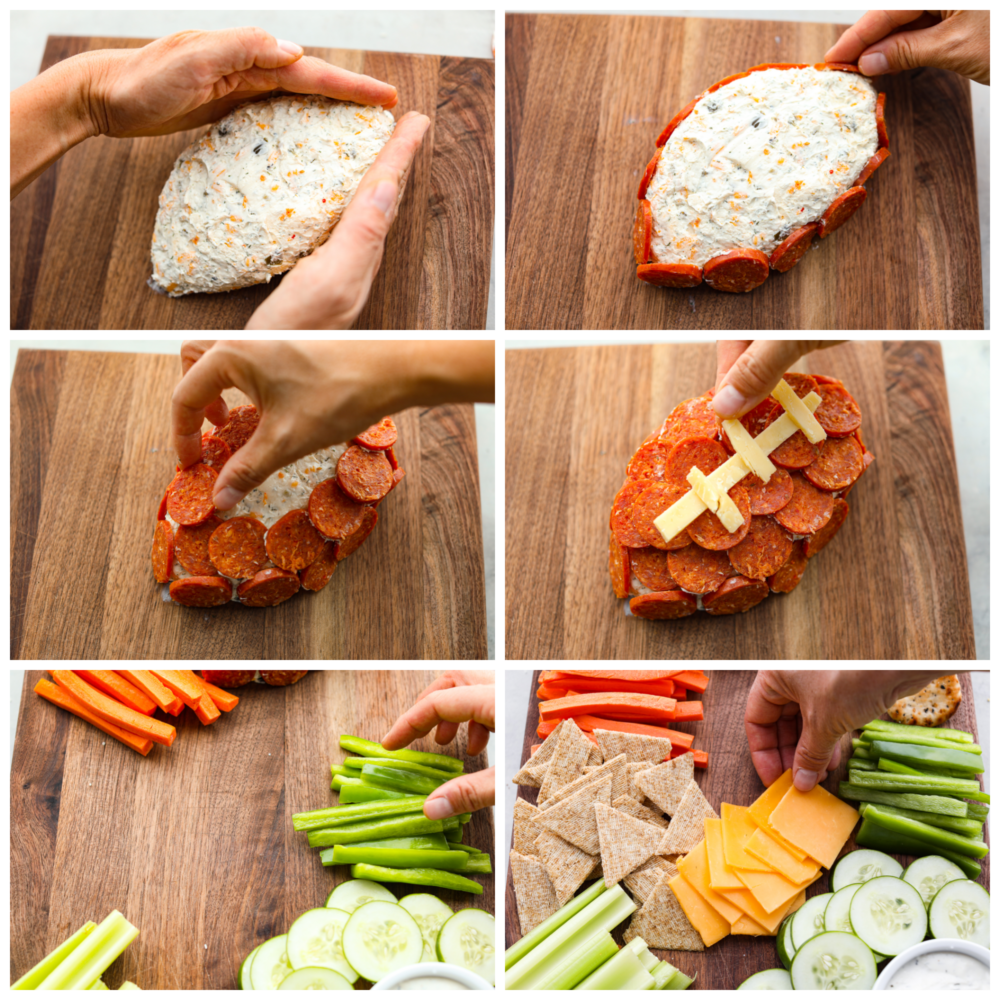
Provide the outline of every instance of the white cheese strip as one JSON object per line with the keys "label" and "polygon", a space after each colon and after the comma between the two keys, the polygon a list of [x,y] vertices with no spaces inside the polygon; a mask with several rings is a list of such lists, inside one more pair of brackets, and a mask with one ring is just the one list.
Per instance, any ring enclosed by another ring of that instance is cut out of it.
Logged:
{"label": "white cheese strip", "polygon": [[781,380],[771,394],[781,405],[789,416],[812,444],[816,444],[825,439],[827,435],[825,431],[818,422],[810,409],[806,407],[793,390],[785,381]]}
{"label": "white cheese strip", "polygon": [[692,467],[688,474],[687,479],[693,491],[704,504],[706,508],[714,512],[718,510],[723,494],[714,486],[708,480],[702,471],[696,467]]}
{"label": "white cheese strip", "polygon": [[775,472],[776,468],[750,434],[737,419],[732,418],[723,421],[722,425],[729,438],[731,445],[753,472],[766,483]]}
{"label": "white cheese strip", "polygon": [[729,533],[734,533],[743,525],[744,521],[743,515],[731,497],[727,493],[723,493],[717,513],[719,519]]}
{"label": "white cheese strip", "polygon": [[[707,507],[694,491],[689,491],[654,520],[654,525],[667,542],[691,524]],[[721,493],[725,493],[752,471],[738,454],[733,456],[709,476],[706,481]],[[786,412],[754,439],[761,450],[766,454],[772,452],[800,429]],[[802,402],[811,414],[820,405],[821,397],[812,391]]]}

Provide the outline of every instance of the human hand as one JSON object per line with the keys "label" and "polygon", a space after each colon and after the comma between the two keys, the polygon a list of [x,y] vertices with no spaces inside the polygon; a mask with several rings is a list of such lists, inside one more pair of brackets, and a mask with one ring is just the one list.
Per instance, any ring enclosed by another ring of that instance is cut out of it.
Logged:
{"label": "human hand", "polygon": [[214,123],[242,102],[266,96],[276,90],[319,95],[369,105],[395,106],[397,99],[395,87],[372,78],[340,69],[316,57],[304,56],[300,45],[275,39],[262,29],[251,27],[212,31],[185,31],[160,38],[141,48],[100,50],[79,55],[87,75],[87,109],[94,133],[120,137],[161,135]]}
{"label": "human hand", "polygon": [[[474,756],[485,751],[490,733],[495,730],[495,687],[493,671],[447,671],[421,693],[413,707],[403,714],[381,741],[384,748],[393,750],[402,748],[436,728],[435,741],[442,745],[451,742],[457,734],[460,722],[468,721],[467,754]],[[425,801],[424,814],[428,819],[441,819],[493,805],[495,797],[495,767],[454,778],[432,792]]]}
{"label": "human hand", "polygon": [[934,671],[806,670],[766,670],[758,672],[748,697],[744,721],[752,762],[762,782],[768,787],[788,768],[792,768],[795,787],[804,792],[809,791],[840,764],[840,738],[880,716],[899,698],[915,693],[940,674]]}
{"label": "human hand", "polygon": [[401,199],[408,170],[430,124],[430,119],[419,113],[409,113],[399,120],[391,137],[366,173],[352,199],[326,242],[307,257],[302,258],[254,313],[247,324],[247,329],[346,329],[352,325],[366,302],[381,261],[385,240]]}
{"label": "human hand", "polygon": [[806,353],[839,344],[844,341],[793,340],[721,341],[717,341],[717,366],[716,389],[712,402],[716,413],[723,418],[742,416],[768,396],[788,369]]}
{"label": "human hand", "polygon": [[862,73],[874,76],[927,66],[951,70],[985,85],[990,84],[990,10],[933,11],[869,10],[846,31],[824,57],[825,61],[857,63]]}

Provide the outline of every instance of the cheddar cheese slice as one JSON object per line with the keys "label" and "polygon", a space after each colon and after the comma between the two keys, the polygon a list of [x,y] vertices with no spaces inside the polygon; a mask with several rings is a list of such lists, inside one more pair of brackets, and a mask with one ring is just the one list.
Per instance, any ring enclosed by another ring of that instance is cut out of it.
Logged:
{"label": "cheddar cheese slice", "polygon": [[730,926],[700,895],[695,889],[678,874],[669,880],[669,885],[682,909],[690,922],[698,932],[707,948],[713,945],[730,933]]}
{"label": "cheddar cheese slice", "polygon": [[735,869],[744,869],[754,871],[771,871],[770,866],[751,856],[745,850],[745,844],[757,828],[750,817],[748,808],[725,803],[721,804],[724,857],[727,865]]}
{"label": "cheddar cheese slice", "polygon": [[832,866],[860,817],[858,811],[826,790],[819,784],[806,794],[791,787],[771,814],[771,824],[781,836],[828,868]]}
{"label": "cheddar cheese slice", "polygon": [[710,885],[709,867],[705,841],[703,839],[696,848],[677,861],[678,872],[727,923],[731,925],[740,915],[742,911],[727,899],[714,891]]}
{"label": "cheddar cheese slice", "polygon": [[737,889],[744,888],[743,884],[737,876],[735,870],[726,865],[724,855],[722,827],[722,821],[718,819],[705,819],[705,840],[708,856],[710,879],[710,886],[714,889]]}
{"label": "cheddar cheese slice", "polygon": [[820,869],[819,864],[808,857],[803,861],[762,828],[758,828],[745,845],[746,852],[771,867],[793,883],[799,885],[807,884],[816,876]]}

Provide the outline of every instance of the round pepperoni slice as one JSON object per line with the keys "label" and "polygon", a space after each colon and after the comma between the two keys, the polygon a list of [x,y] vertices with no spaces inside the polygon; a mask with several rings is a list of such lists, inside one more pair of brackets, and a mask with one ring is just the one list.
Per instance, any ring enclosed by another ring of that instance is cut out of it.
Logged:
{"label": "round pepperoni slice", "polygon": [[390,466],[394,472],[399,469],[399,465],[394,446],[390,446],[385,452],[387,459],[389,462]]}
{"label": "round pepperoni slice", "polygon": [[651,546],[663,550],[677,549],[687,544],[689,540],[683,530],[669,540],[665,540],[652,522],[684,495],[689,490],[663,482],[655,482],[642,492],[633,505],[631,517],[633,526],[643,540],[643,546]]}
{"label": "round pepperoni slice", "polygon": [[396,426],[390,417],[385,417],[377,424],[370,427],[353,439],[354,443],[370,450],[388,451],[396,442],[397,438]]}
{"label": "round pepperoni slice", "polygon": [[648,185],[655,173],[662,151],[662,147],[657,147],[656,152],[647,166],[641,179],[639,188],[637,194],[638,199],[643,200],[645,197]]}
{"label": "round pepperoni slice", "polygon": [[637,265],[644,265],[648,263],[650,258],[651,242],[652,218],[649,200],[642,199],[638,202],[634,224],[633,239],[634,260]]}
{"label": "round pepperoni slice", "polygon": [[[767,398],[760,403],[738,420],[747,431],[754,439],[783,413],[781,406],[773,398]],[[724,429],[722,431],[722,442],[727,451],[731,454],[735,452]]]}
{"label": "round pepperoni slice", "polygon": [[857,480],[864,470],[864,451],[856,439],[852,436],[841,438],[829,437],[820,444],[815,461],[804,470],[804,475],[814,485],[824,490],[835,491],[847,488]]}
{"label": "round pepperoni slice", "polygon": [[224,521],[214,514],[206,521],[196,526],[179,526],[176,536],[176,558],[186,571],[194,576],[216,576],[218,571],[211,561],[209,553],[209,540],[214,532]]}
{"label": "round pepperoni slice", "polygon": [[204,432],[202,436],[202,462],[218,470],[222,468],[231,456],[231,451],[227,443],[210,432]]}
{"label": "round pepperoni slice", "polygon": [[649,263],[639,265],[637,269],[637,277],[645,282],[655,286],[664,287],[686,288],[696,286],[702,282],[702,270],[698,265],[679,264]]}
{"label": "round pepperoni slice", "polygon": [[341,456],[337,463],[336,478],[343,491],[360,503],[373,503],[382,499],[393,486],[393,476],[391,467],[385,455],[378,451],[369,451],[356,445],[351,445]]}
{"label": "round pepperoni slice", "polygon": [[653,591],[669,591],[678,589],[678,585],[669,572],[668,559],[672,553],[652,547],[630,550],[631,571],[643,585]]}
{"label": "round pepperoni slice", "polygon": [[707,394],[686,400],[676,406],[667,417],[660,432],[659,439],[662,444],[672,445],[686,438],[697,437],[719,438],[719,422],[712,405],[711,394]]}
{"label": "round pepperoni slice", "polygon": [[781,593],[789,593],[797,587],[803,576],[807,563],[803,541],[798,540],[793,543],[792,551],[786,561],[778,571],[767,579],[768,585],[772,592]]}
{"label": "round pepperoni slice", "polygon": [[302,509],[291,511],[284,515],[268,529],[265,540],[265,549],[270,560],[280,568],[296,572],[311,565],[320,556],[324,543],[324,539],[311,523],[307,511]]}
{"label": "round pepperoni slice", "polygon": [[237,589],[237,595],[245,605],[253,607],[268,607],[277,605],[288,599],[299,591],[301,583],[297,574],[278,568],[270,568],[259,571],[252,579],[244,581]]}
{"label": "round pepperoni slice", "polygon": [[168,521],[157,519],[151,556],[152,565],[155,579],[159,583],[166,583],[172,574],[175,544],[172,528]]}
{"label": "round pepperoni slice", "polygon": [[823,549],[833,538],[841,528],[849,512],[849,506],[843,498],[838,498],[833,501],[834,509],[831,517],[827,524],[810,537],[803,541],[803,553],[805,558],[811,558]]}
{"label": "round pepperoni slice", "polygon": [[627,467],[627,478],[638,480],[655,480],[662,481],[665,476],[672,444],[657,440],[642,445],[633,456]]}
{"label": "round pepperoni slice", "polygon": [[[863,466],[862,475],[875,460],[875,456],[866,450],[863,456]],[[844,491],[843,496],[844,500],[849,495],[851,491],[857,484],[858,479]]]}
{"label": "round pepperoni slice", "polygon": [[740,482],[747,490],[750,502],[750,510],[752,515],[763,515],[772,514],[786,505],[792,495],[793,487],[790,474],[784,469],[777,468],[766,484],[752,472]]}
{"label": "round pepperoni slice", "polygon": [[308,506],[309,515],[313,524],[323,536],[333,539],[343,539],[355,531],[362,523],[365,507],[343,492],[334,476],[316,485],[311,494]]}
{"label": "round pepperoni slice", "polygon": [[680,440],[671,448],[665,470],[664,481],[687,490],[690,486],[687,477],[691,469],[696,467],[706,476],[724,464],[728,457],[726,451],[719,442],[707,437],[693,437]]}
{"label": "round pepperoni slice", "polygon": [[731,534],[715,514],[708,510],[703,511],[688,527],[688,532],[692,540],[704,548],[719,551],[728,549],[741,542],[748,532],[751,518],[748,492],[741,484],[737,484],[729,491],[729,495],[736,505],[743,517],[743,525]]}
{"label": "round pepperoni slice", "polygon": [[309,566],[299,572],[299,576],[302,588],[313,592],[321,590],[327,585],[335,570],[338,562],[338,550],[341,543],[327,541],[318,559]]}
{"label": "round pepperoni slice", "polygon": [[814,374],[813,377],[819,385],[835,385],[843,387],[842,381],[836,378],[824,375]]}
{"label": "round pepperoni slice", "polygon": [[813,415],[829,436],[842,437],[849,436],[860,427],[862,418],[860,408],[848,392],[841,385],[823,384],[818,387],[822,402]]}
{"label": "round pepperoni slice", "polygon": [[648,486],[653,485],[653,480],[628,480],[615,497],[610,519],[610,527],[617,537],[620,544],[626,547],[643,547],[647,544],[632,522],[632,510],[635,502]]}
{"label": "round pepperoni slice", "polygon": [[339,544],[338,560],[342,560],[356,551],[372,532],[377,524],[378,514],[374,508],[368,507],[363,514],[361,525]]}
{"label": "round pepperoni slice", "polygon": [[254,404],[246,404],[233,408],[229,413],[229,419],[226,424],[215,429],[214,436],[221,439],[229,448],[233,454],[247,443],[259,424],[261,418]]}
{"label": "round pepperoni slice", "polygon": [[801,430],[797,430],[776,449],[771,452],[768,456],[775,465],[789,469],[801,469],[806,467],[814,461],[817,451],[817,446],[810,443]]}
{"label": "round pepperoni slice", "polygon": [[864,187],[855,186],[838,197],[829,207],[820,220],[820,237],[825,238],[849,220],[865,200],[867,193]]}
{"label": "round pepperoni slice", "polygon": [[793,495],[787,504],[773,515],[776,521],[783,527],[794,534],[811,535],[827,524],[833,513],[833,499],[828,493],[818,490],[799,473],[794,473],[792,477],[793,485]]}
{"label": "round pepperoni slice", "polygon": [[689,593],[704,594],[717,590],[730,575],[731,567],[726,551],[714,551],[692,544],[682,549],[668,553],[668,566],[670,574],[680,588]]}
{"label": "round pepperoni slice", "polygon": [[760,250],[740,248],[712,258],[704,265],[704,282],[717,290],[732,293],[748,292],[758,287],[768,278],[770,270],[769,260]]}
{"label": "round pepperoni slice", "polygon": [[634,616],[651,620],[665,620],[685,617],[695,613],[697,606],[697,598],[678,590],[665,592],[660,592],[635,596],[630,601],[630,610]]}
{"label": "round pepperoni slice", "polygon": [[770,266],[775,270],[781,273],[787,272],[797,263],[809,248],[819,228],[818,223],[811,223],[794,231],[781,243],[772,252],[769,259]]}
{"label": "round pepperoni slice", "polygon": [[612,531],[610,537],[609,560],[609,571],[614,593],[617,598],[622,599],[628,596],[630,581],[630,550],[619,543]]}
{"label": "round pepperoni slice", "polygon": [[167,513],[167,504],[169,492],[169,487],[161,501],[158,511],[157,520],[165,520]]}
{"label": "round pepperoni slice", "polygon": [[787,533],[771,516],[754,516],[751,521],[750,529],[743,541],[728,550],[728,557],[732,565],[740,575],[752,579],[763,580],[778,571],[790,555],[793,545]]}
{"label": "round pepperoni slice", "polygon": [[267,556],[264,540],[266,529],[262,522],[249,516],[237,516],[224,521],[215,529],[209,540],[209,558],[221,575],[235,579],[246,579],[254,576],[266,564]]}
{"label": "round pepperoni slice", "polygon": [[170,586],[170,597],[176,603],[191,607],[212,607],[224,604],[231,600],[232,588],[230,582],[218,576],[191,576],[174,581]]}
{"label": "round pepperoni slice", "polygon": [[786,372],[783,377],[784,381],[788,384],[799,398],[803,399],[812,392],[818,392],[818,381],[812,376],[807,374],[792,372]]}
{"label": "round pepperoni slice", "polygon": [[193,525],[203,522],[215,513],[213,493],[217,475],[214,469],[202,463],[197,463],[185,469],[178,471],[168,489],[167,498],[167,511],[176,523],[183,525]]}
{"label": "round pepperoni slice", "polygon": [[768,586],[762,581],[750,579],[740,576],[734,576],[727,579],[717,591],[702,600],[703,606],[708,613],[714,615],[732,614],[747,611],[765,599],[769,593]]}

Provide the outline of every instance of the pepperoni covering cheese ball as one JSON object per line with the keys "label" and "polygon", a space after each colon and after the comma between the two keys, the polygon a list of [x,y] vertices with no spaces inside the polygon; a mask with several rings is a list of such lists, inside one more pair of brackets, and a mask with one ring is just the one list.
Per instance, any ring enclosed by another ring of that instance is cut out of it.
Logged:
{"label": "pepperoni covering cheese ball", "polygon": [[764,64],[722,80],[697,97],[666,125],[640,183],[633,227],[633,247],[639,278],[652,284],[686,288],[703,281],[719,291],[746,292],[761,285],[772,269],[783,272],[795,266],[816,239],[823,239],[849,219],[866,198],[865,182],[890,153],[884,115],[885,98],[855,66],[843,64]]}
{"label": "pepperoni covering cheese ball", "polygon": [[[742,521],[733,532],[707,508],[670,539],[663,538],[654,521],[691,490],[687,477],[694,467],[708,477],[735,454],[711,407],[711,392],[680,403],[640,446],[626,466],[626,480],[615,496],[610,515],[609,573],[615,597],[629,600],[629,612],[636,617],[656,619],[688,617],[702,610],[713,616],[747,611],[774,593],[789,593],[800,583],[810,559],[821,551],[842,527],[849,513],[848,493],[875,458],[861,440],[861,410],[839,379],[786,372],[784,379],[801,400],[815,392],[821,400],[813,415],[828,436],[814,446],[798,430],[768,455],[776,469],[766,482],[751,472],[728,491]],[[785,414],[781,405],[770,398],[739,420],[754,439]]]}

